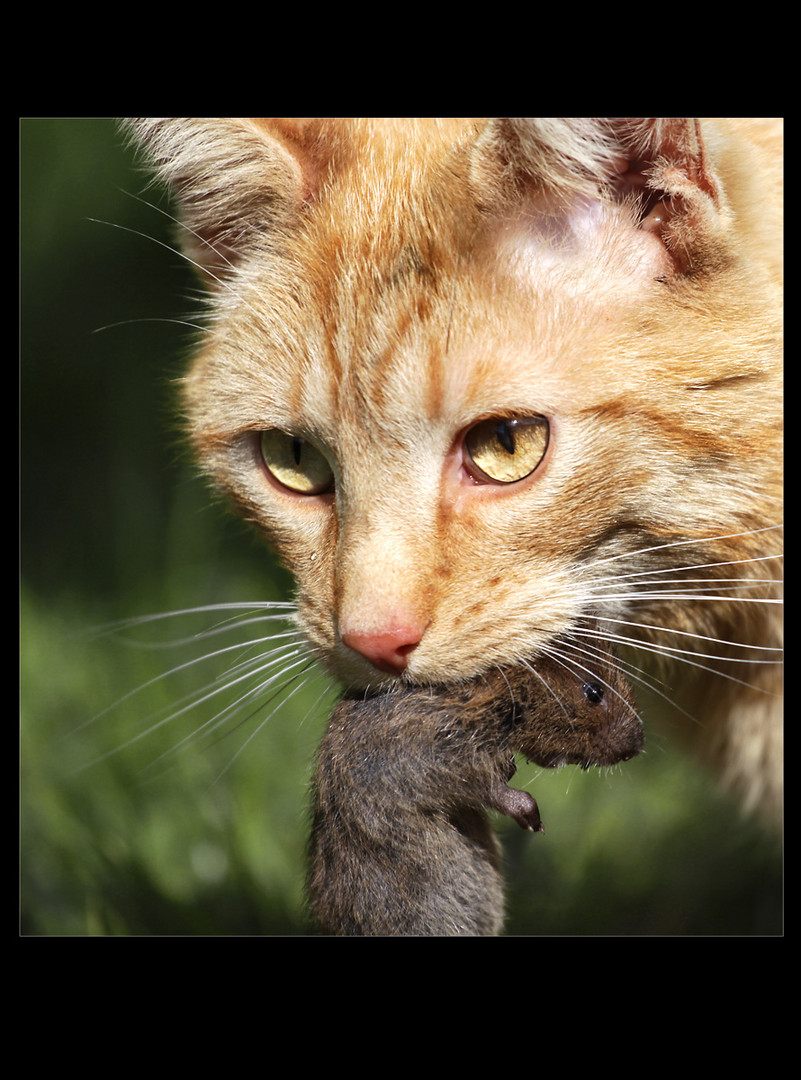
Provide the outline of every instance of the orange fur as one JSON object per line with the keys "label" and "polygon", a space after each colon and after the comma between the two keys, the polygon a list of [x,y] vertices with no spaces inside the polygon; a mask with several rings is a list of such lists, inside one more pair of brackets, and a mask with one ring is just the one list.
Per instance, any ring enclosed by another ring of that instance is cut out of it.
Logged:
{"label": "orange fur", "polygon": [[[781,518],[781,131],[778,122],[650,120],[288,120],[210,118],[137,120],[132,126],[181,199],[190,255],[209,276],[215,315],[183,388],[188,425],[203,468],[275,545],[298,581],[299,621],[325,664],[347,684],[362,685],[392,678],[347,643],[405,633],[411,642],[403,678],[415,682],[467,679],[493,665],[535,660],[557,635],[573,632],[577,647],[593,648],[580,626],[590,614],[660,667],[674,700],[695,718],[694,735],[748,802],[776,816],[781,804],[780,667],[774,661],[782,634],[775,589]],[[462,436],[481,419],[546,415],[552,424],[549,450],[533,475],[511,486],[479,483],[464,473]],[[335,492],[301,497],[270,480],[258,453],[258,432],[274,427],[301,437],[324,453],[334,470]]]}

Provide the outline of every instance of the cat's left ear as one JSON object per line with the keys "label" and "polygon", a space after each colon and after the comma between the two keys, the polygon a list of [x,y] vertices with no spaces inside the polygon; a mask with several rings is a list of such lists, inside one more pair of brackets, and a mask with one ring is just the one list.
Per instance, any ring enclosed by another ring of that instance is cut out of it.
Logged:
{"label": "cat's left ear", "polygon": [[484,188],[494,187],[505,201],[545,197],[551,206],[563,206],[566,217],[577,199],[593,199],[630,206],[635,227],[659,237],[678,272],[691,272],[721,256],[730,222],[723,189],[708,147],[701,122],[695,118],[500,118],[490,121],[476,144],[473,174]]}
{"label": "cat's left ear", "polygon": [[245,254],[270,240],[271,233],[290,226],[293,218],[313,195],[322,165],[319,155],[318,120],[294,118],[128,118],[121,123],[124,131],[143,152],[161,179],[170,185],[178,199],[182,229],[178,239],[189,257],[213,282],[224,279]]}
{"label": "cat's left ear", "polygon": [[722,183],[714,167],[700,120],[696,118],[639,118],[630,120],[611,121],[626,157],[627,168],[616,181],[623,193],[627,190],[640,196],[640,230],[653,233],[662,240],[678,270],[685,273],[710,268],[725,257],[725,245],[731,219],[724,196]]}

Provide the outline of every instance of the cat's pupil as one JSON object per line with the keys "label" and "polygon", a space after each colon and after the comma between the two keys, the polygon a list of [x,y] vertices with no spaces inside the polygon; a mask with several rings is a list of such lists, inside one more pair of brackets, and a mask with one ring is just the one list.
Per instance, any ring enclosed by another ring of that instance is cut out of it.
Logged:
{"label": "cat's pupil", "polygon": [[589,682],[583,685],[583,691],[588,702],[592,704],[596,704],[601,702],[604,696],[604,689],[598,684],[593,682]]}
{"label": "cat's pupil", "polygon": [[292,440],[292,451],[294,459],[296,465],[300,465],[301,456],[302,440],[295,435]]}
{"label": "cat's pupil", "polygon": [[509,454],[515,453],[515,444],[513,432],[509,424],[505,421],[500,421],[496,427],[496,436],[503,447]]}

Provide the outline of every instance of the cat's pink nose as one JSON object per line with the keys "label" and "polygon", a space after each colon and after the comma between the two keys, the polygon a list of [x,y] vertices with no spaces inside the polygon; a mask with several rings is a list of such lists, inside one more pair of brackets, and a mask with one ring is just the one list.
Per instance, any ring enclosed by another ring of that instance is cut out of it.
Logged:
{"label": "cat's pink nose", "polygon": [[346,632],[342,634],[342,641],[349,647],[363,656],[379,670],[392,674],[401,674],[408,664],[409,655],[419,643],[422,632],[409,626],[396,629],[377,632]]}

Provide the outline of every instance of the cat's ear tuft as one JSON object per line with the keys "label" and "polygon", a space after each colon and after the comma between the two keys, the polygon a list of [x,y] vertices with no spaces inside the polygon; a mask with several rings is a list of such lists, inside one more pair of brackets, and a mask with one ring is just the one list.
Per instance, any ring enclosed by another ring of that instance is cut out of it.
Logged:
{"label": "cat's ear tuft", "polygon": [[488,202],[500,206],[544,196],[550,208],[563,205],[568,213],[577,200],[589,198],[630,207],[634,225],[657,236],[663,243],[677,272],[692,272],[720,259],[730,221],[721,187],[703,137],[701,122],[694,118],[496,118],[489,122],[476,143],[472,165],[473,182]]}
{"label": "cat's ear tuft", "polygon": [[316,121],[297,118],[127,118],[121,123],[124,132],[145,156],[159,178],[171,187],[179,203],[181,224],[180,243],[190,259],[214,281],[224,279],[241,258],[276,230],[286,226],[313,196],[321,168],[315,150],[318,143]]}
{"label": "cat's ear tuft", "polygon": [[615,174],[621,168],[621,155],[610,128],[597,118],[504,118],[491,118],[477,141],[473,161],[473,175],[478,187],[497,194],[515,197],[532,189],[563,195],[590,195],[596,192],[600,181]]}
{"label": "cat's ear tuft", "polygon": [[627,169],[617,180],[618,192],[638,197],[639,227],[644,231],[654,233],[664,244],[678,272],[693,273],[720,269],[727,261],[727,239],[732,219],[703,134],[702,123],[696,118],[632,118],[611,121],[627,161]]}

